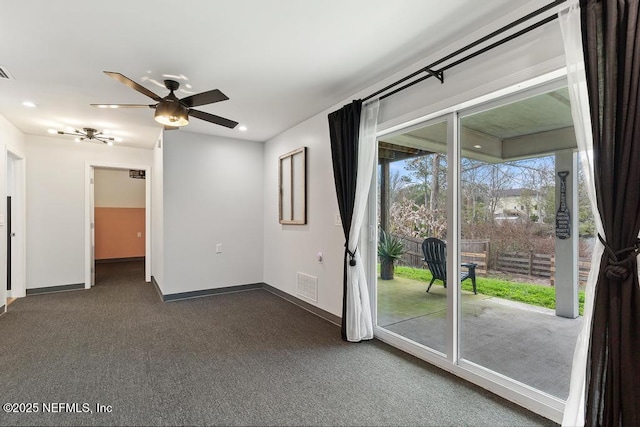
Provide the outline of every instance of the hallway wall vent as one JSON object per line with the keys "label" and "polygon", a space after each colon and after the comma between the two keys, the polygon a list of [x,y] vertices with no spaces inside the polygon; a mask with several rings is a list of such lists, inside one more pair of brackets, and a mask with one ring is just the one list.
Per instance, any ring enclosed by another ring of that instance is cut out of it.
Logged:
{"label": "hallway wall vent", "polygon": [[318,278],[304,273],[298,272],[297,275],[297,294],[300,295],[309,300],[317,303],[317,298]]}

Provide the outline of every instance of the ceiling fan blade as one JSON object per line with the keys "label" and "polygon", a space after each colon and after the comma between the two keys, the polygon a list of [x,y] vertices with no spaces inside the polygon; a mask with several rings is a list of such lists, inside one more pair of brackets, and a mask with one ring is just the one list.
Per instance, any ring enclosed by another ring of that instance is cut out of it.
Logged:
{"label": "ceiling fan blade", "polygon": [[139,84],[120,73],[114,72],[104,71],[105,74],[109,76],[131,88],[157,101],[161,101],[161,97],[160,97],[148,89]]}
{"label": "ceiling fan blade", "polygon": [[226,95],[216,88],[215,90],[204,92],[186,97],[180,100],[183,104],[189,107],[194,107],[203,105],[210,104],[230,99]]}
{"label": "ceiling fan blade", "polygon": [[189,115],[206,121],[233,129],[237,125],[239,123],[231,120],[198,110],[189,110]]}
{"label": "ceiling fan blade", "polygon": [[149,105],[145,104],[89,104],[92,106],[98,108],[103,108],[107,109],[111,108],[115,109],[120,108],[155,108],[156,105],[154,104]]}

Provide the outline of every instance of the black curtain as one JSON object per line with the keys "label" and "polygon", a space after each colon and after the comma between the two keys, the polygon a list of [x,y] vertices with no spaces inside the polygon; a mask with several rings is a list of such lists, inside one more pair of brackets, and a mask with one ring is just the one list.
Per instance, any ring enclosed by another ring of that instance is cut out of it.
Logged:
{"label": "black curtain", "polygon": [[638,281],[637,258],[639,247],[638,234],[640,230],[640,63],[639,0],[581,0],[581,19],[583,42],[593,135],[596,195],[606,239],[601,238],[605,246],[595,290],[594,311],[587,369],[586,412],[585,423],[589,426],[640,426],[640,290]]}
{"label": "black curtain", "polygon": [[345,247],[343,271],[343,299],[341,332],[343,340],[347,341],[346,332],[346,307],[347,285],[347,258],[351,258],[349,262],[354,263],[353,256],[357,248],[348,248],[347,244],[349,237],[355,199],[358,159],[358,146],[360,117],[362,105],[362,100],[356,100],[337,111],[330,113],[328,117],[335,184],[339,209],[345,237]]}

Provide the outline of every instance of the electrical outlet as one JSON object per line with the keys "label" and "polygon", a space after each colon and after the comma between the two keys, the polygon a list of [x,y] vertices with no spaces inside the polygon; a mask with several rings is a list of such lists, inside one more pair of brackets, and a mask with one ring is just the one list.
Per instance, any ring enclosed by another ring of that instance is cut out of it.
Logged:
{"label": "electrical outlet", "polygon": [[140,238],[142,237],[142,233],[141,232],[137,232],[137,237]]}
{"label": "electrical outlet", "polygon": [[223,244],[220,243],[216,244],[216,253],[222,253],[222,245]]}

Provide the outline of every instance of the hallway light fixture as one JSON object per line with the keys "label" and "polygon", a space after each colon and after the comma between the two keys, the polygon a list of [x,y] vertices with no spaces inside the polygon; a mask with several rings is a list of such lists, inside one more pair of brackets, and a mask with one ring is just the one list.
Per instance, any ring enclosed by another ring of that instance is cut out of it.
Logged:
{"label": "hallway light fixture", "polygon": [[123,140],[121,138],[107,135],[108,131],[98,131],[92,128],[83,128],[83,130],[74,129],[74,130],[69,132],[54,130],[56,129],[50,129],[47,131],[51,134],[65,135],[69,135],[76,136],[75,142],[80,142],[86,140],[94,141],[103,143],[113,147],[113,142],[120,142]]}

